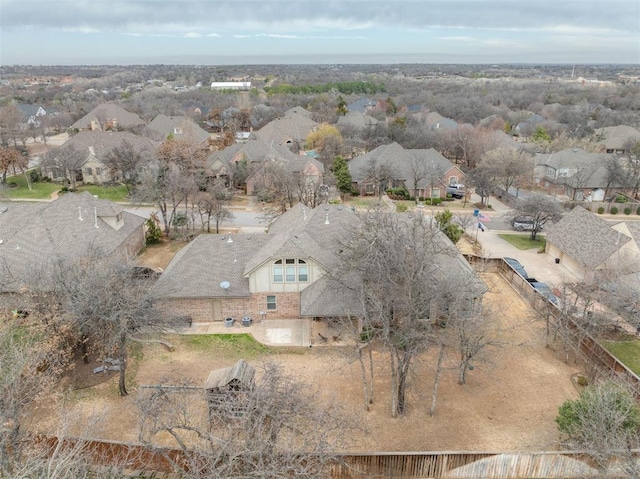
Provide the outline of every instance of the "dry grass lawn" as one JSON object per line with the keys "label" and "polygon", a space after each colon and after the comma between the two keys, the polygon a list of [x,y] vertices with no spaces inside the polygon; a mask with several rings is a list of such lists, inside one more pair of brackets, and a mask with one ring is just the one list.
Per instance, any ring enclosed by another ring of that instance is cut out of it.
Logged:
{"label": "dry grass lawn", "polygon": [[[384,352],[376,350],[375,402],[370,412],[364,412],[362,405],[362,389],[359,366],[346,346],[252,353],[248,361],[257,364],[268,357],[273,357],[298,377],[315,385],[326,400],[339,400],[353,415],[360,415],[368,430],[358,438],[358,451],[427,451],[432,450],[531,451],[556,449],[558,436],[554,419],[561,402],[577,395],[570,377],[581,370],[578,365],[564,363],[552,350],[545,347],[542,335],[543,322],[534,320],[525,302],[497,275],[487,274],[483,276],[490,288],[485,301],[504,328],[503,345],[489,356],[488,361],[476,363],[474,371],[469,371],[467,385],[457,385],[456,355],[452,350],[446,355],[447,369],[441,381],[435,418],[428,417],[437,351],[427,352],[420,357],[411,376],[408,408],[405,417],[391,419],[389,412],[389,379],[387,358]],[[44,432],[55,432],[65,425],[70,433],[123,441],[135,441],[137,437],[136,390],[140,385],[177,383],[189,379],[195,384],[203,384],[210,370],[231,365],[239,358],[240,352],[228,349],[188,346],[186,337],[176,336],[170,339],[177,348],[171,353],[158,344],[143,344],[140,360],[132,362],[130,372],[130,397],[117,397],[117,379],[115,375],[103,383],[68,394],[65,406],[55,406],[52,402],[42,403],[33,413],[28,428]]]}

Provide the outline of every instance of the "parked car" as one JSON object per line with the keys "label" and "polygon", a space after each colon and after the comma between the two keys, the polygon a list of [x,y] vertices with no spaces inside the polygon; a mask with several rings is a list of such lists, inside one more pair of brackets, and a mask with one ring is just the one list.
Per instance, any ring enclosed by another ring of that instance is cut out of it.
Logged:
{"label": "parked car", "polygon": [[[551,289],[547,284],[543,282],[533,281],[528,280],[534,289],[541,294],[551,302],[556,305],[558,305],[558,300]],[[535,279],[534,277],[530,279]]]}
{"label": "parked car", "polygon": [[526,279],[528,278],[528,275],[525,269],[521,263],[517,260],[513,258],[508,257],[504,257],[503,260],[513,269],[521,276]]}
{"label": "parked car", "polygon": [[453,184],[455,185],[451,185],[447,186],[446,191],[447,194],[454,198],[460,199],[464,198],[465,194],[465,192],[464,185],[460,184]]}
{"label": "parked car", "polygon": [[[523,217],[517,217],[512,220],[511,224],[513,229],[517,231],[532,231],[534,228],[535,222],[533,218],[527,217],[521,216]],[[539,230],[542,230],[542,225],[539,225]]]}

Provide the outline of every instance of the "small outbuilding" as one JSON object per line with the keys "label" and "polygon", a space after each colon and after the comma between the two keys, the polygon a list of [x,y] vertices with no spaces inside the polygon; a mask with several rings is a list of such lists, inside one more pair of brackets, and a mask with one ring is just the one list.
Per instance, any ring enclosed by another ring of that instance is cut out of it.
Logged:
{"label": "small outbuilding", "polygon": [[254,388],[255,382],[254,380],[255,372],[254,368],[241,358],[234,366],[226,368],[211,371],[206,381],[205,386],[206,394],[210,417],[212,418],[221,414],[225,414],[229,417],[238,417],[243,415],[246,410],[246,397]]}

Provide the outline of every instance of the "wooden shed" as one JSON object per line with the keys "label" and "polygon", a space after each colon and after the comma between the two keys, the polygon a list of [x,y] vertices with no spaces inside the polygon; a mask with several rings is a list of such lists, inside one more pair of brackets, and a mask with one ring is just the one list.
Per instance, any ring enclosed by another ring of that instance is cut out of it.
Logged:
{"label": "wooden shed", "polygon": [[249,392],[253,390],[255,382],[254,381],[255,372],[254,368],[241,358],[234,366],[226,368],[211,371],[206,381],[205,387],[210,417],[218,416],[221,414],[231,417],[240,417],[246,410],[246,398]]}

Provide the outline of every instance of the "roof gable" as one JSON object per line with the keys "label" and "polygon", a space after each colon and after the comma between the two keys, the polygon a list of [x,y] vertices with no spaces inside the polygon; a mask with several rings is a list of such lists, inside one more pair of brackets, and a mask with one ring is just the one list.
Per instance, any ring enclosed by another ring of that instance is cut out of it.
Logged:
{"label": "roof gable", "polygon": [[157,141],[163,141],[170,136],[188,140],[198,144],[202,143],[208,140],[210,136],[207,132],[198,126],[194,121],[187,117],[183,116],[168,116],[163,114],[159,114],[144,128],[143,133],[147,136]]}
{"label": "roof gable", "polygon": [[583,266],[594,269],[606,262],[609,258],[631,239],[627,236],[615,230],[603,219],[583,208],[578,206],[549,228],[546,235],[546,241],[554,245]]}
{"label": "roof gable", "polygon": [[144,126],[145,122],[137,115],[128,111],[121,107],[113,103],[104,103],[97,106],[87,114],[73,124],[70,128],[81,130],[88,129],[92,129],[92,122],[97,121],[101,128],[105,128],[105,122],[117,120],[117,127],[128,129]]}

